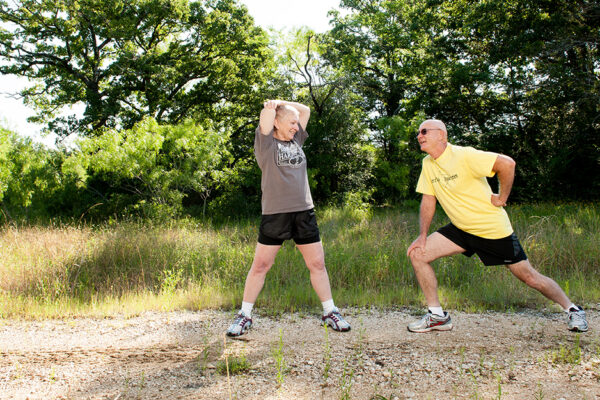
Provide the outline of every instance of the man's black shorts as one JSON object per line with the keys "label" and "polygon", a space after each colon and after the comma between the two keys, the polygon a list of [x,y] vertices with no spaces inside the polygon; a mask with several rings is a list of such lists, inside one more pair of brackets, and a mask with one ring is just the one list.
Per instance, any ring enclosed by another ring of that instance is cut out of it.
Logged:
{"label": "man's black shorts", "polygon": [[500,239],[487,239],[476,236],[463,231],[450,223],[438,229],[438,232],[459,246],[467,250],[461,254],[471,257],[474,253],[478,255],[485,266],[513,264],[528,259],[515,233]]}
{"label": "man's black shorts", "polygon": [[315,243],[320,241],[320,236],[314,209],[297,212],[283,213],[268,215],[262,215],[259,233],[258,242],[265,245],[281,245],[284,240],[293,239],[297,245]]}

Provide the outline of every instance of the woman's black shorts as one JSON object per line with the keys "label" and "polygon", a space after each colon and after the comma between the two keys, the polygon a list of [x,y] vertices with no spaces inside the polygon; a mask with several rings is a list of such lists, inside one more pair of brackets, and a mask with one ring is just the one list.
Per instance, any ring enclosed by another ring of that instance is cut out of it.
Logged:
{"label": "woman's black shorts", "polygon": [[469,257],[476,253],[485,266],[513,264],[528,259],[515,233],[500,239],[487,239],[462,231],[451,223],[444,226],[437,231],[456,244],[466,250],[462,254]]}
{"label": "woman's black shorts", "polygon": [[280,245],[286,240],[293,239],[297,245],[308,244],[320,241],[320,236],[314,209],[304,211],[266,215],[262,215],[259,233],[258,242],[265,245]]}

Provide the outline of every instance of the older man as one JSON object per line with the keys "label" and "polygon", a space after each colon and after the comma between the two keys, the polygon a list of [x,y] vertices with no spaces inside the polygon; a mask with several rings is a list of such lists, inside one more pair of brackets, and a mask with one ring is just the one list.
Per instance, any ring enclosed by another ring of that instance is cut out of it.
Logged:
{"label": "older man", "polygon": [[[509,156],[448,144],[446,125],[440,120],[426,120],[420,125],[417,137],[421,150],[428,154],[424,159],[416,190],[423,195],[420,210],[420,234],[408,248],[407,254],[411,261],[419,284],[424,293],[429,309],[422,319],[407,325],[410,332],[426,332],[434,330],[452,330],[452,322],[449,314],[442,309],[438,298],[436,277],[430,263],[439,258],[457,254],[469,256],[476,253],[485,265],[506,265],[516,277],[562,307],[568,315],[568,329],[585,333],[588,329],[585,313],[580,307],[573,304],[555,281],[541,274],[532,267],[513,230],[507,214],[504,208],[512,188],[515,171],[515,162]],[[452,222],[428,236],[428,232],[438,200]],[[499,178],[499,194],[493,193],[486,179],[495,175]]]}

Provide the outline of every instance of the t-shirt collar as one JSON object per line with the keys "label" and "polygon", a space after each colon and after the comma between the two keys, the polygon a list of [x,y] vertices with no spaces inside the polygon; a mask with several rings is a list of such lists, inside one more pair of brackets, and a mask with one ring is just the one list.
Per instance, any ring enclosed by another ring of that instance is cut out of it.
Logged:
{"label": "t-shirt collar", "polygon": [[452,145],[448,142],[442,154],[436,159],[433,159],[437,162],[440,162],[444,160],[444,159],[448,157],[448,154],[452,152],[452,148],[451,150]]}

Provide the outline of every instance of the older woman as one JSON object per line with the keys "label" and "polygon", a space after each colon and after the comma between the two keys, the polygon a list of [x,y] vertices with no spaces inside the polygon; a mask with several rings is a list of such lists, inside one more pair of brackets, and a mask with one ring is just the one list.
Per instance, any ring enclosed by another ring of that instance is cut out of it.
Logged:
{"label": "older woman", "polygon": [[261,112],[259,126],[256,130],[254,148],[257,161],[262,173],[261,181],[262,199],[262,216],[254,260],[246,279],[242,307],[235,319],[227,331],[228,336],[238,336],[244,334],[252,325],[252,308],[264,284],[265,276],[273,264],[277,253],[285,240],[293,239],[302,255],[309,270],[311,283],[323,306],[322,322],[337,331],[348,331],[351,327],[343,318],[334,304],[324,258],[324,250],[321,242],[308,181],[306,158],[302,147],[308,135],[305,129],[310,116],[310,109],[306,106],[298,103],[279,100],[270,100],[265,102]]}

